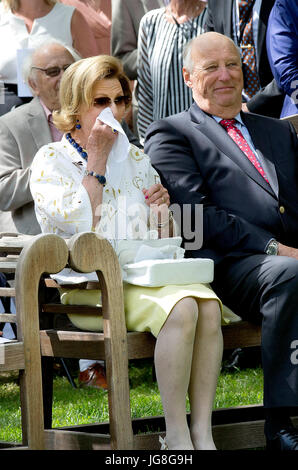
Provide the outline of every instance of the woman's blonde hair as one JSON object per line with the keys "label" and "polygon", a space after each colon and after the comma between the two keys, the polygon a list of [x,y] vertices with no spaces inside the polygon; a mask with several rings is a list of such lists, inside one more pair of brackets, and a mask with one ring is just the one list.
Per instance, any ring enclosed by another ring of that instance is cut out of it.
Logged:
{"label": "woman's blonde hair", "polygon": [[53,112],[53,120],[56,127],[63,132],[71,132],[75,127],[77,118],[83,106],[91,107],[93,103],[94,93],[94,88],[97,82],[103,79],[118,79],[122,88],[124,97],[127,97],[127,107],[131,99],[131,93],[129,80],[123,71],[123,66],[119,60],[109,55],[99,55],[80,60],[72,64],[64,73],[61,80],[59,93],[60,101],[60,111]]}
{"label": "woman's blonde hair", "polygon": [[[20,0],[2,0],[2,2],[6,8],[10,9],[12,11],[18,11],[18,10],[20,6]],[[51,5],[55,5],[53,4],[57,3],[57,0],[44,0],[46,4]]]}

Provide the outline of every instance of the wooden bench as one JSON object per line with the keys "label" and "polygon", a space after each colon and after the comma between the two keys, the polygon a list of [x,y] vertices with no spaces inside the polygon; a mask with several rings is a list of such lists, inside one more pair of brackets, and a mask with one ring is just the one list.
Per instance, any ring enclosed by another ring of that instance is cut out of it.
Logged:
{"label": "wooden bench", "polygon": [[[23,393],[25,385],[23,380],[25,372],[24,343],[22,333],[20,328],[20,332],[18,339],[9,341],[5,343],[0,343],[0,373],[11,371],[19,371],[20,391],[21,412],[22,434],[22,448],[26,448],[28,442],[27,425],[26,405]],[[0,248],[1,255],[0,260],[0,272],[6,274],[13,274],[15,271],[19,252],[21,251],[21,247],[17,249],[14,246],[11,250],[9,247],[8,252],[1,253],[3,252]],[[6,324],[4,323],[17,324],[17,315],[8,312],[0,313],[0,323]],[[15,287],[0,287],[0,297],[12,298],[15,297]],[[12,237],[16,241],[18,237],[15,235],[7,233],[2,233],[0,236],[0,246],[2,236],[7,236],[13,245]],[[0,442],[0,448],[9,446],[10,447],[21,447],[16,443]],[[33,398],[32,396],[28,398],[32,402]]]}
{"label": "wooden bench", "polygon": [[[25,386],[27,425],[30,432],[29,449],[159,449],[158,436],[163,434],[165,429],[164,418],[160,416],[141,419],[131,419],[129,392],[128,360],[153,357],[155,338],[149,333],[127,332],[125,326],[121,272],[117,257],[110,244],[93,233],[84,233],[77,235],[66,241],[55,235],[40,235],[31,239],[19,247],[21,252],[16,268],[16,300],[17,316],[22,326],[20,334],[27,346],[24,350],[27,382]],[[51,392],[44,380],[42,385],[41,365],[42,359],[50,359],[54,357],[101,359],[105,359],[107,372],[109,407],[109,423],[51,429]],[[42,275],[58,272],[67,265],[80,272],[97,272],[103,296],[102,308],[79,307],[80,313],[102,314],[104,318],[104,333],[95,333],[79,331],[58,331],[52,328],[40,330],[38,318],[45,315],[51,318],[56,313],[63,314],[75,311],[78,307],[73,307],[44,303],[42,293],[54,283]],[[263,406],[257,405],[229,409],[215,410],[213,414],[213,432],[217,447],[221,449],[241,449],[264,446],[263,427]],[[223,326],[224,344],[227,349],[240,348],[260,345],[260,327],[244,322]],[[31,390],[35,390],[35,402],[33,407],[29,399]],[[13,244],[17,245],[16,239]]]}

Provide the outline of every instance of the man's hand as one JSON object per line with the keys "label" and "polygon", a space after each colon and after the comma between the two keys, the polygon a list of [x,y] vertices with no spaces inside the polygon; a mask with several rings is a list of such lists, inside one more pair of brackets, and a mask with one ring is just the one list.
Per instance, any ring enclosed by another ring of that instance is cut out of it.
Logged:
{"label": "man's hand", "polygon": [[286,256],[298,259],[298,249],[286,246],[280,243],[278,243],[278,255],[281,256]]}

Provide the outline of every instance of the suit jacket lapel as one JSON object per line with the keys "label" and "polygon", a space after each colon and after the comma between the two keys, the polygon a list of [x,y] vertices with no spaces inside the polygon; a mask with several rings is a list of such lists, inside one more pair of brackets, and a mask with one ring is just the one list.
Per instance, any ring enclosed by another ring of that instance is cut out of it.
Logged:
{"label": "suit jacket lapel", "polygon": [[195,127],[206,136],[207,136],[214,145],[242,169],[248,176],[269,193],[275,196],[273,191],[270,186],[253,166],[237,145],[228,135],[224,129],[210,116],[201,111],[199,107],[194,103],[190,109],[191,119]]}
{"label": "suit jacket lapel", "polygon": [[242,120],[248,129],[256,149],[261,158],[265,155],[264,160],[265,162],[264,169],[271,183],[271,186],[275,194],[278,195],[278,187],[279,189],[277,174],[275,166],[275,162],[270,158],[274,153],[267,150],[272,148],[271,140],[265,128],[256,126],[254,118],[248,113],[241,113]]}
{"label": "suit jacket lapel", "polygon": [[28,111],[28,119],[27,121],[30,131],[38,149],[42,146],[52,141],[53,140],[51,134],[50,130],[45,114],[44,110],[41,105],[38,98],[34,98],[30,103],[30,108]]}

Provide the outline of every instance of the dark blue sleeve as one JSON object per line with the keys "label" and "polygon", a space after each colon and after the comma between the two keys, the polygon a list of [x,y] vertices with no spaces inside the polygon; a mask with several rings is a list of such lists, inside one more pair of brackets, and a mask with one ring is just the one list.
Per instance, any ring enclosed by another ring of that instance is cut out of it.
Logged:
{"label": "dark blue sleeve", "polygon": [[295,0],[277,0],[271,12],[268,25],[267,34],[267,49],[268,57],[273,74],[280,88],[289,96],[293,98],[297,98],[298,82],[298,2]]}

